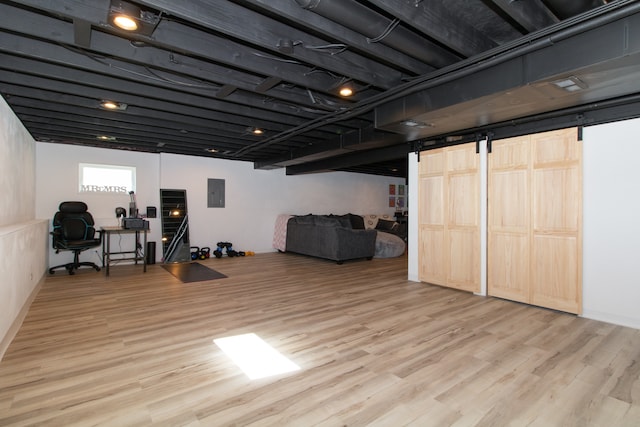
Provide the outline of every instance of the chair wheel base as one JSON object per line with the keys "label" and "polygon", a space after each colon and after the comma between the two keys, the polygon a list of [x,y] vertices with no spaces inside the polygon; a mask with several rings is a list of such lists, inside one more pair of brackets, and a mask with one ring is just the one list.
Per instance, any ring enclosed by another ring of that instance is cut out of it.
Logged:
{"label": "chair wheel base", "polygon": [[69,263],[49,268],[49,274],[54,275],[56,269],[60,269],[64,268],[69,275],[75,275],[76,271],[83,267],[90,267],[94,269],[98,272],[101,271],[101,267],[94,263],[88,262],[79,262],[77,263]]}

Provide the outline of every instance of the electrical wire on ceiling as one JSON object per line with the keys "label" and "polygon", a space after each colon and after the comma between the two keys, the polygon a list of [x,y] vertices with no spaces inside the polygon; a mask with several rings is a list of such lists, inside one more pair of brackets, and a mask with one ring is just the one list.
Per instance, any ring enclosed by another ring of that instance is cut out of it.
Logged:
{"label": "electrical wire on ceiling", "polygon": [[326,53],[327,50],[334,49],[338,50],[329,53],[332,55],[340,54],[348,49],[348,45],[339,43],[337,44],[331,44],[315,46],[311,45],[301,45],[307,49],[316,51]]}
{"label": "electrical wire on ceiling", "polygon": [[324,106],[334,111],[339,111],[343,109],[347,108],[347,106],[334,103],[322,97],[313,94],[310,89],[306,89],[308,95],[310,99],[313,104],[318,105]]}
{"label": "electrical wire on ceiling", "polygon": [[264,104],[277,102],[280,105],[286,106],[296,112],[306,112],[314,114],[324,114],[328,111],[337,111],[347,107],[323,98],[320,96],[311,94],[308,88],[307,90],[308,94],[314,104],[325,109],[306,107],[296,104],[277,100],[271,97],[266,97],[262,100]]}
{"label": "electrical wire on ceiling", "polygon": [[379,42],[389,35],[395,28],[399,25],[400,21],[398,18],[394,18],[385,29],[379,36],[372,38],[366,38],[367,42],[370,43],[375,43]]}
{"label": "electrical wire on ceiling", "polygon": [[310,70],[302,75],[306,76],[317,73],[324,73],[329,75],[334,78],[339,79],[341,79],[345,77],[336,74],[324,69],[316,68],[318,67],[314,67]]}
{"label": "electrical wire on ceiling", "polygon": [[292,41],[287,39],[281,39],[278,45],[279,50],[284,53],[291,54],[293,53],[293,48],[296,46],[300,46],[306,49],[313,50],[319,52],[326,53],[330,50],[335,49],[337,50],[328,52],[329,54],[334,55],[344,52],[348,49],[348,45],[341,43],[334,43],[322,45],[307,45],[301,40]]}
{"label": "electrical wire on ceiling", "polygon": [[207,84],[208,83],[202,84],[194,84],[171,79],[167,77],[159,75],[156,71],[147,66],[143,67],[151,74],[161,80],[170,83],[181,86],[208,89],[214,89],[218,90],[222,87],[221,85]]}
{"label": "electrical wire on ceiling", "polygon": [[253,55],[259,57],[272,60],[281,62],[294,64],[299,65],[307,65],[299,61],[277,57],[260,53],[261,52],[252,52]]}
{"label": "electrical wire on ceiling", "polygon": [[102,65],[140,77],[152,80],[171,84],[176,86],[197,88],[211,90],[219,90],[221,86],[202,82],[197,84],[193,83],[184,82],[167,78],[158,74],[147,66],[142,67],[150,74],[141,73],[137,71],[128,69],[111,63],[104,57],[98,56],[90,53],[81,48],[68,46],[63,44],[61,46],[69,50],[79,53],[96,62]]}

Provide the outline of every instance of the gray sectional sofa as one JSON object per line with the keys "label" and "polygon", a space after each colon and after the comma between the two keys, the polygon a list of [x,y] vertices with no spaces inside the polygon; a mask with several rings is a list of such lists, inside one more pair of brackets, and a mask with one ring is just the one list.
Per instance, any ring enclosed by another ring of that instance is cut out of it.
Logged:
{"label": "gray sectional sofa", "polygon": [[292,217],[287,221],[286,242],[286,251],[333,260],[340,264],[347,260],[363,258],[372,259],[375,253],[377,230],[354,229],[348,216],[305,215]]}

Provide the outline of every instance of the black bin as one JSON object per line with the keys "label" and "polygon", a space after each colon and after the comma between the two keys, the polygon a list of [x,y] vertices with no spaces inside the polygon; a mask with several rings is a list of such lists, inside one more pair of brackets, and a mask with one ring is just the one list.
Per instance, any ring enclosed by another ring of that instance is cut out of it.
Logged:
{"label": "black bin", "polygon": [[156,256],[156,242],[154,241],[148,241],[147,244],[145,253],[146,259],[146,264],[155,264]]}

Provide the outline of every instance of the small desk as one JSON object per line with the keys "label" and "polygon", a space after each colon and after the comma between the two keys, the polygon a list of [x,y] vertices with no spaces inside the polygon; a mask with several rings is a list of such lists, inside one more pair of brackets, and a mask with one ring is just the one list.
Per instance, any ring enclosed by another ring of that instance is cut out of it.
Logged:
{"label": "small desk", "polygon": [[[139,260],[143,262],[143,271],[146,272],[146,257],[144,253],[146,250],[148,229],[127,229],[117,226],[107,226],[101,227],[102,237],[102,265],[107,276],[109,275],[109,266],[113,263],[124,260],[134,260],[137,266]],[[135,233],[135,241],[133,250],[127,251],[111,252],[111,234],[131,234]],[[131,256],[125,257],[111,258],[112,255],[126,255],[131,253]],[[143,233],[143,243],[140,248],[140,233]]]}

